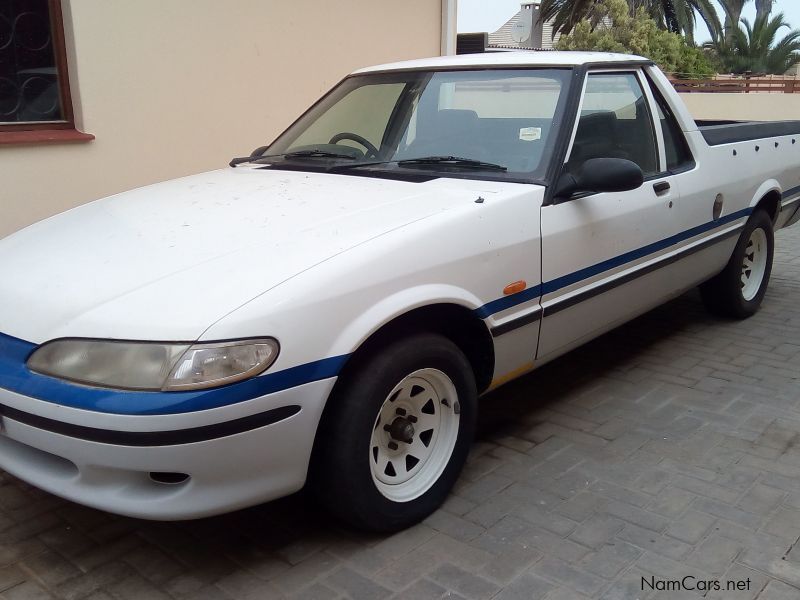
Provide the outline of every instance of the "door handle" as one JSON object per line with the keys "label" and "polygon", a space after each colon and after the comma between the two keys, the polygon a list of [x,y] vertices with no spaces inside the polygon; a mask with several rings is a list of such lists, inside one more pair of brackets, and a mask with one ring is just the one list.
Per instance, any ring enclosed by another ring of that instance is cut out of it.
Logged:
{"label": "door handle", "polygon": [[663,195],[668,192],[671,188],[670,182],[665,181],[654,183],[653,188],[657,195]]}

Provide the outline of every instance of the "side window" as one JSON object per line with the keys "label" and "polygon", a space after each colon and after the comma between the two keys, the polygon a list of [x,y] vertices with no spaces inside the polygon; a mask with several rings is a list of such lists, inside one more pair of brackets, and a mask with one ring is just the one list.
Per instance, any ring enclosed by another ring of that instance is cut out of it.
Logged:
{"label": "side window", "polygon": [[638,79],[633,73],[598,73],[589,75],[573,148],[567,164],[567,170],[575,174],[585,161],[594,158],[623,158],[637,163],[646,176],[658,174],[659,168],[657,145],[647,101]]}
{"label": "side window", "polygon": [[657,105],[659,119],[663,133],[667,166],[668,171],[673,171],[688,167],[695,163],[683,133],[668,103],[657,88],[650,81],[650,86]]}

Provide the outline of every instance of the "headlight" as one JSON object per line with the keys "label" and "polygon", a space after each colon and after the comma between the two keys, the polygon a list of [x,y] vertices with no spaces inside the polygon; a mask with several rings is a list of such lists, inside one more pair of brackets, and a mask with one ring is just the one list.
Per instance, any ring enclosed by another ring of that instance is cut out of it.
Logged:
{"label": "headlight", "polygon": [[32,354],[28,361],[28,368],[37,373],[94,386],[151,391],[171,391],[201,389],[220,386],[256,376],[268,368],[277,358],[279,347],[276,339],[266,339],[197,344],[178,344],[71,339],[59,340],[45,344]]}

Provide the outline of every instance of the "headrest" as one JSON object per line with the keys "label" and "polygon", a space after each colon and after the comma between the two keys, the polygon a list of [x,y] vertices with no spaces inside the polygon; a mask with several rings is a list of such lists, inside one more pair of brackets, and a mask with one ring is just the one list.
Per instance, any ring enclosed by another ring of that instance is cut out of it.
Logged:
{"label": "headrest", "polygon": [[581,116],[579,124],[579,128],[584,136],[588,135],[593,136],[613,135],[615,133],[617,118],[616,114],[611,111],[601,111]]}

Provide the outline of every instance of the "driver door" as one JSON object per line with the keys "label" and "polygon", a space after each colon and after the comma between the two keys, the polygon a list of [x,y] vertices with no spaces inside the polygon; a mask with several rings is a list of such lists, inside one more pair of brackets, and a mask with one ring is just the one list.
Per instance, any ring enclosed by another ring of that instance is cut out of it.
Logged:
{"label": "driver door", "polygon": [[644,173],[645,182],[639,189],[623,192],[585,194],[567,199],[556,199],[556,203],[541,208],[543,299],[544,312],[538,355],[539,361],[546,361],[643,312],[661,302],[670,289],[669,278],[655,270],[645,274],[647,263],[661,255],[663,242],[678,231],[672,208],[678,203],[677,189],[664,166],[662,133],[655,125],[651,109],[651,95],[639,70],[590,72],[587,77],[572,143],[563,171],[577,174],[585,160],[596,158],[623,158],[637,163]]}

